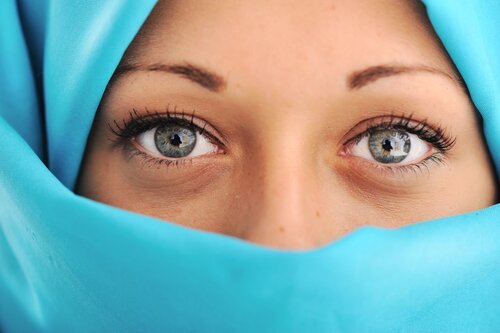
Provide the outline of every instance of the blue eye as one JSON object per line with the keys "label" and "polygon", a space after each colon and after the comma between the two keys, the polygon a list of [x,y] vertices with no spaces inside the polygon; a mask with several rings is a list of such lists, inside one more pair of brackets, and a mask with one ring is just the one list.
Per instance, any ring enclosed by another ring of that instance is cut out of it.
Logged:
{"label": "blue eye", "polygon": [[369,136],[368,142],[371,155],[377,161],[381,163],[398,163],[404,160],[409,154],[411,147],[411,141],[408,133],[399,130],[391,129],[386,130],[377,130],[372,132]]}
{"label": "blue eye", "polygon": [[192,152],[196,145],[196,131],[186,126],[171,124],[160,126],[155,130],[154,137],[154,142],[159,152],[166,157],[175,158],[179,158],[188,156]]}
{"label": "blue eye", "polygon": [[136,142],[141,146],[149,153],[154,156],[161,157],[165,157],[171,159],[180,159],[188,157],[195,157],[217,152],[218,148],[216,144],[212,143],[208,137],[195,127],[187,124],[183,124],[172,121],[155,127],[136,136]]}
{"label": "blue eye", "polygon": [[421,139],[416,135],[399,129],[389,128],[383,128],[379,129],[372,129],[362,136],[360,140],[355,143],[349,148],[352,155],[383,164],[407,164],[419,162],[426,158],[433,149],[431,144]]}

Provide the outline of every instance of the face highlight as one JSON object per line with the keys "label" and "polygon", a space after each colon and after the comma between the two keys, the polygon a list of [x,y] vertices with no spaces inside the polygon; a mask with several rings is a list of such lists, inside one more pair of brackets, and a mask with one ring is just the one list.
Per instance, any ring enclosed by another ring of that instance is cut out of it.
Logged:
{"label": "face highlight", "polygon": [[215,6],[211,1],[185,0],[159,2],[123,58],[103,97],[90,135],[76,193],[104,203],[194,228],[228,235],[268,246],[286,248],[309,248],[323,245],[364,225],[395,227],[484,208],[496,202],[495,178],[476,113],[461,79],[426,19],[424,10],[417,2],[386,0],[337,1],[333,0],[301,1],[222,1]]}

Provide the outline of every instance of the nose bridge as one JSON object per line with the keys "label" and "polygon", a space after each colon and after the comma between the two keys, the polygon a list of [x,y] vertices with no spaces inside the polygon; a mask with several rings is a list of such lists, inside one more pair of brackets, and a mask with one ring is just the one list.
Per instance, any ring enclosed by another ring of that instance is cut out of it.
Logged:
{"label": "nose bridge", "polygon": [[297,224],[307,213],[307,207],[311,202],[310,197],[308,200],[308,194],[314,189],[311,186],[315,179],[307,176],[311,173],[312,166],[308,157],[301,152],[301,148],[296,146],[295,149],[286,149],[283,147],[281,155],[275,155],[270,162],[266,174],[264,187],[266,200],[265,210],[266,214],[277,218],[276,221],[283,220],[289,221],[289,224]]}
{"label": "nose bridge", "polygon": [[318,182],[318,158],[317,153],[307,140],[299,135],[305,130],[299,128],[292,129],[280,133],[278,138],[269,139],[261,155],[261,168],[254,184],[253,199],[254,205],[243,238],[250,241],[275,247],[288,248],[309,248],[320,245],[324,236],[322,232],[324,223],[320,217],[321,203]]}

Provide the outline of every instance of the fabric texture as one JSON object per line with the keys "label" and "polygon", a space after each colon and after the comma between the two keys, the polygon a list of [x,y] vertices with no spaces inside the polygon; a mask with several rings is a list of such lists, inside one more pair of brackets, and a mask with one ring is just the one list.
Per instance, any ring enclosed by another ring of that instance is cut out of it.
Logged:
{"label": "fabric texture", "polygon": [[[393,230],[365,227],[321,248],[305,251],[274,250],[229,237],[191,229],[107,206],[75,195],[72,191],[94,115],[107,83],[124,52],[155,4],[155,0],[86,0],[58,1],[2,0],[0,6],[0,332],[403,332],[500,332],[500,205],[496,205],[476,212],[417,224]],[[486,138],[498,175],[500,167],[500,2],[493,0],[425,0],[432,23],[468,85],[475,104],[483,117]]]}

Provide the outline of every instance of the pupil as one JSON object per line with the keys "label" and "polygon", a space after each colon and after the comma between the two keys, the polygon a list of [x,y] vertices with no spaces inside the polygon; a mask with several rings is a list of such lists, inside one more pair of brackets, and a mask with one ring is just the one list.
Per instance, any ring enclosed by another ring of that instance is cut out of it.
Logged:
{"label": "pupil", "polygon": [[384,139],[384,142],[382,146],[383,149],[387,151],[391,151],[393,148],[390,140],[386,139],[385,141]]}
{"label": "pupil", "polygon": [[182,141],[179,135],[177,134],[175,134],[170,137],[170,144],[176,146],[180,146],[182,143]]}

